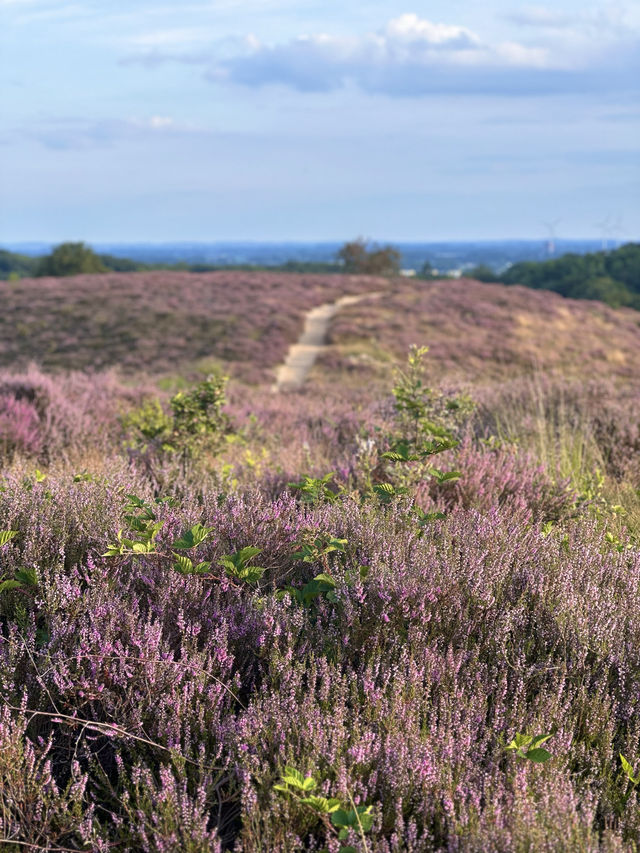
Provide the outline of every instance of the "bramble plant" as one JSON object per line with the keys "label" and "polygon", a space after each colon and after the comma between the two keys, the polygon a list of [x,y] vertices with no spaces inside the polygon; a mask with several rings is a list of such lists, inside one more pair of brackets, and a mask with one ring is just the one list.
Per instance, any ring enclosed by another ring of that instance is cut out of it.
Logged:
{"label": "bramble plant", "polygon": [[424,382],[425,366],[423,362],[429,347],[413,347],[409,351],[406,369],[397,371],[395,384],[392,389],[395,402],[397,433],[389,438],[389,449],[380,454],[378,468],[368,474],[369,485],[363,496],[375,495],[383,505],[389,505],[399,496],[410,493],[411,487],[426,477],[432,477],[438,485],[455,482],[461,478],[460,471],[443,471],[429,464],[429,458],[458,446],[458,442],[452,431],[459,419],[471,411],[471,403],[462,398],[447,398],[427,387]]}
{"label": "bramble plant", "polygon": [[308,607],[312,604],[314,600],[323,595],[330,602],[335,603],[337,599],[335,592],[336,584],[332,577],[325,573],[320,573],[307,583],[300,589],[289,585],[283,589],[278,591],[276,595],[281,600],[287,592],[290,594],[293,600],[304,607]]}
{"label": "bramble plant", "polygon": [[[9,578],[0,578],[0,592],[18,589],[33,588],[37,587],[38,583],[38,578],[36,570],[32,568],[28,569],[23,568],[15,571],[13,577]],[[4,546],[18,535],[18,531],[14,530],[4,530],[0,532],[0,549]]]}
{"label": "bramble plant", "polygon": [[263,551],[256,546],[247,546],[232,554],[223,556],[218,560],[218,565],[224,569],[228,577],[248,583],[255,583],[260,580],[266,570],[265,568],[256,566],[249,565],[252,559]]}
{"label": "bramble plant", "polygon": [[545,763],[552,757],[550,752],[540,747],[553,736],[553,733],[535,736],[527,734],[516,733],[515,738],[504,748],[508,751],[513,750],[520,757],[531,761],[535,763]]}
{"label": "bramble plant", "polygon": [[310,564],[320,562],[324,565],[325,571],[330,572],[329,559],[329,554],[336,553],[344,557],[349,540],[334,537],[329,534],[321,533],[299,541],[295,543],[299,548],[293,554],[294,558]]}
{"label": "bramble plant", "polygon": [[[368,848],[365,835],[371,831],[373,824],[373,806],[357,806],[349,792],[349,805],[343,805],[340,799],[321,796],[311,793],[320,786],[313,776],[305,776],[295,768],[287,766],[281,776],[281,781],[273,786],[274,790],[278,791],[305,806],[315,813],[325,826],[327,832],[337,836],[340,841],[347,840],[351,831],[359,836],[365,852]],[[342,846],[339,853],[351,853],[355,848]]]}
{"label": "bramble plant", "polygon": [[336,502],[344,491],[344,489],[338,486],[337,491],[331,490],[330,485],[334,480],[335,476],[335,472],[331,472],[320,478],[314,478],[305,474],[299,482],[288,482],[288,487],[300,493],[301,502],[313,505],[318,505],[322,503],[332,503]]}
{"label": "bramble plant", "polygon": [[226,376],[211,375],[188,391],[178,391],[169,402],[170,413],[166,412],[158,400],[148,401],[123,419],[124,426],[131,434],[134,447],[142,451],[179,455],[184,460],[200,456],[204,452],[216,452],[220,448],[229,429],[228,419],[222,410],[225,403]]}

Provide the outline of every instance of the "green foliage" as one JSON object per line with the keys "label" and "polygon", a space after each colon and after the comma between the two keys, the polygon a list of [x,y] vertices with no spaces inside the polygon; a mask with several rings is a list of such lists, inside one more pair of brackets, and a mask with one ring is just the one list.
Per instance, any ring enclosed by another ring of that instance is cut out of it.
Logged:
{"label": "green foliage", "polygon": [[[38,575],[36,569],[32,568],[22,568],[15,571],[12,578],[0,578],[0,593],[7,591],[19,589],[23,590],[29,588],[34,588],[38,586]],[[6,545],[18,535],[18,531],[14,530],[4,530],[0,532],[0,548]]]}
{"label": "green foliage", "polygon": [[337,256],[345,272],[355,274],[364,274],[384,276],[391,276],[396,275],[400,272],[401,254],[391,246],[381,247],[369,243],[361,238],[356,240],[346,243],[339,251]]}
{"label": "green foliage", "polygon": [[84,274],[92,274],[103,273],[107,270],[96,253],[83,242],[65,242],[54,248],[50,255],[43,257],[37,266],[35,274],[39,276],[56,276],[60,277]]}
{"label": "green foliage", "polygon": [[550,753],[540,746],[547,741],[553,736],[553,732],[549,734],[534,736],[527,734],[516,733],[515,738],[504,748],[507,750],[513,750],[521,758],[529,760],[535,763],[545,763],[552,757]]}
{"label": "green foliage", "polygon": [[620,757],[623,771],[630,783],[634,786],[638,785],[640,782],[640,770],[638,773],[634,773],[633,767],[627,759],[620,753]]}
{"label": "green foliage", "polygon": [[168,442],[172,433],[173,423],[172,418],[166,414],[158,400],[151,400],[144,403],[137,409],[127,414],[123,420],[124,427],[134,435],[137,446],[146,449],[151,443],[160,445],[165,449],[170,449]]}
{"label": "green foliage", "polygon": [[298,549],[294,554],[295,558],[300,560],[305,563],[311,563],[322,562],[327,563],[328,555],[335,552],[344,553],[349,540],[336,538],[328,534],[319,534],[308,540],[304,540],[297,543]]}
{"label": "green foliage", "polygon": [[225,403],[225,390],[227,377],[219,375],[211,375],[188,391],[180,391],[172,397],[169,403],[170,412],[166,412],[158,400],[147,401],[141,407],[123,417],[123,425],[129,434],[132,446],[144,452],[154,452],[164,454],[177,454],[184,459],[197,457],[204,452],[214,452],[219,449],[229,428],[228,420],[222,410]]}
{"label": "green foliage", "polygon": [[304,607],[309,607],[318,597],[323,596],[334,604],[337,600],[335,592],[336,583],[331,576],[325,573],[320,573],[307,583],[300,589],[290,586],[278,591],[277,596],[281,600],[288,592],[294,601]]}
{"label": "green foliage", "polygon": [[522,262],[514,264],[498,279],[506,284],[518,284],[537,289],[551,290],[570,298],[602,300],[613,307],[629,306],[640,309],[640,243],[630,243],[609,252],[600,252],[581,255],[570,253],[559,258],[541,262]]}
{"label": "green foliage", "polygon": [[249,565],[254,557],[261,553],[262,549],[254,546],[247,546],[232,554],[223,556],[218,560],[218,565],[223,568],[228,577],[248,583],[255,583],[261,578],[266,568]]}
{"label": "green foliage", "polygon": [[492,268],[485,264],[480,264],[465,272],[465,276],[471,279],[483,282],[495,282],[499,280],[499,276]]}
{"label": "green foliage", "polygon": [[[460,471],[443,471],[428,464],[429,458],[456,447],[458,443],[454,433],[473,410],[473,403],[466,397],[448,397],[429,388],[425,382],[425,357],[429,348],[412,346],[409,351],[405,368],[398,370],[392,392],[395,400],[396,420],[396,433],[388,437],[389,449],[380,454],[377,468],[370,474],[368,488],[364,491],[365,497],[372,494],[384,505],[390,505],[398,496],[408,494],[416,483],[431,476],[438,485],[455,482],[462,476]],[[426,516],[422,515],[421,526],[426,525]]]}
{"label": "green foliage", "polygon": [[203,543],[209,536],[213,530],[213,528],[206,527],[200,523],[197,523],[188,530],[183,533],[173,544],[173,549],[191,549],[196,547]]}
{"label": "green foliage", "polygon": [[[341,841],[347,840],[351,831],[359,837],[364,850],[368,849],[365,836],[373,827],[373,807],[364,805],[356,806],[350,793],[348,794],[349,804],[345,805],[340,799],[310,794],[320,786],[314,776],[305,776],[294,767],[287,766],[281,776],[281,781],[273,786],[273,789],[285,795],[311,810],[324,824],[328,835],[332,834]],[[340,847],[340,853],[349,853],[356,850],[352,847]]]}
{"label": "green foliage", "polygon": [[38,264],[38,260],[29,256],[12,252],[5,250],[0,250],[0,280],[5,280],[14,281],[24,277],[29,277],[33,275]]}
{"label": "green foliage", "polygon": [[107,551],[101,555],[105,557],[128,556],[138,556],[158,553],[156,539],[164,524],[164,521],[157,521],[156,508],[142,499],[135,495],[127,495],[128,500],[124,512],[124,520],[127,524],[127,531],[128,535],[124,535],[124,529],[119,530],[117,534],[117,542],[108,544]]}
{"label": "green foliage", "polygon": [[344,490],[337,486],[337,491],[333,491],[329,485],[334,480],[335,474],[333,471],[320,478],[315,478],[304,474],[302,478],[299,482],[290,482],[287,484],[290,488],[299,492],[302,502],[314,505],[318,505],[322,503],[335,503]]}

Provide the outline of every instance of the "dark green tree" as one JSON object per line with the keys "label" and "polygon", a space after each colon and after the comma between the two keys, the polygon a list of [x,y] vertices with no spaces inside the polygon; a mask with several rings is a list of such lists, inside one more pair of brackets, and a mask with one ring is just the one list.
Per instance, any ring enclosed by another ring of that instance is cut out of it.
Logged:
{"label": "dark green tree", "polygon": [[342,264],[345,271],[349,273],[388,276],[396,275],[400,273],[401,257],[399,252],[391,246],[379,247],[366,241],[362,237],[347,243],[340,249],[337,255],[338,259]]}
{"label": "dark green tree", "polygon": [[55,247],[50,254],[42,258],[36,270],[36,276],[54,276],[58,277],[82,274],[92,274],[103,273],[108,270],[94,251],[83,242],[65,242]]}

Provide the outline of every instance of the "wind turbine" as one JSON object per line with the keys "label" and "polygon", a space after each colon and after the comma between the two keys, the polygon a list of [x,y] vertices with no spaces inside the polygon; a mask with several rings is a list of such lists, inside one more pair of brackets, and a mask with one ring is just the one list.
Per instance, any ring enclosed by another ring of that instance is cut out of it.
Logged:
{"label": "wind turbine", "polygon": [[557,234],[557,229],[561,221],[559,218],[548,222],[543,222],[544,227],[548,230],[548,238],[546,244],[546,251],[548,256],[551,257],[555,254]]}
{"label": "wind turbine", "polygon": [[596,223],[595,227],[599,229],[602,235],[602,251],[607,251],[609,247],[609,240],[612,240],[612,247],[615,248],[615,243],[614,234],[624,234],[624,229],[620,216],[618,216],[614,222],[609,214],[603,221]]}

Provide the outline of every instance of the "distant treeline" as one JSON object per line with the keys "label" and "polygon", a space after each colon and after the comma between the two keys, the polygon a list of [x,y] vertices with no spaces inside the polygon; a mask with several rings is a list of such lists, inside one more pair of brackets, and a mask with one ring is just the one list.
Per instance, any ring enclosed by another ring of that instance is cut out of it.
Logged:
{"label": "distant treeline", "polygon": [[484,265],[468,271],[467,276],[483,281],[500,282],[509,285],[519,284],[534,289],[550,290],[574,299],[600,300],[614,307],[628,306],[640,310],[640,243],[628,243],[614,250],[579,255],[571,253],[558,258],[542,262],[520,262],[511,266],[500,276]]}
{"label": "distant treeline", "polygon": [[[400,272],[400,254],[391,246],[379,247],[358,240],[345,244],[338,253],[335,263],[290,261],[277,267],[252,265],[212,265],[200,263],[152,264],[96,253],[84,243],[64,243],[54,248],[50,254],[39,258],[0,250],[0,280],[34,276],[64,276],[82,274],[160,270],[181,270],[195,272],[236,269],[282,271],[302,273],[362,273],[378,275],[394,275]],[[508,285],[518,284],[535,289],[551,290],[569,298],[599,300],[613,307],[629,306],[640,310],[640,243],[629,243],[614,250],[583,254],[568,253],[558,258],[540,262],[524,261],[516,263],[500,275],[484,264],[467,271],[467,277],[488,282],[501,282]],[[444,277],[432,273],[430,263],[426,261],[419,277],[426,278]]]}
{"label": "distant treeline", "polygon": [[[110,272],[128,272],[160,270],[203,272],[234,269],[263,270],[275,268],[255,265],[219,265],[200,263],[146,263],[106,254],[97,253],[83,243],[64,243],[54,248],[49,255],[37,257],[16,253],[0,249],[0,280],[13,280],[25,277],[41,277],[48,276],[59,277],[82,274],[96,274]],[[343,266],[337,262],[333,263],[289,261],[276,269],[299,273],[330,273],[343,271]]]}

